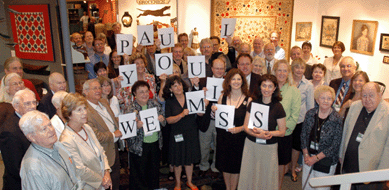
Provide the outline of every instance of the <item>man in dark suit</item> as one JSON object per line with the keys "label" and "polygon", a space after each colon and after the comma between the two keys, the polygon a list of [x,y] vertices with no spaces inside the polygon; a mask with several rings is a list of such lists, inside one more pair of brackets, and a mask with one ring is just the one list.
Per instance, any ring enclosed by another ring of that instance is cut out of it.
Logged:
{"label": "man in dark suit", "polygon": [[251,54],[243,53],[237,57],[237,68],[242,71],[245,76],[249,86],[249,90],[250,92],[254,92],[255,89],[258,88],[259,84],[258,84],[261,78],[260,75],[253,73],[252,72],[253,65],[252,64],[252,57],[249,55]]}
{"label": "man in dark suit", "polygon": [[334,106],[337,111],[339,111],[340,107],[351,98],[350,97],[352,91],[351,89],[352,83],[351,79],[354,74],[356,70],[356,63],[352,57],[348,56],[343,58],[339,64],[340,70],[342,77],[342,78],[335,79],[330,82],[329,86],[333,88],[335,90],[336,94],[335,100],[334,102]]}
{"label": "man in dark suit", "polygon": [[111,173],[112,185],[112,189],[119,190],[120,180],[120,162],[118,150],[117,143],[116,143],[122,135],[118,127],[119,127],[118,121],[111,109],[109,104],[106,100],[101,98],[101,85],[97,79],[90,79],[84,83],[83,88],[83,93],[86,97],[88,103],[86,104],[88,121],[87,123],[93,130],[102,147],[103,147],[112,171]]}
{"label": "man in dark suit", "polygon": [[1,127],[2,130],[0,134],[0,147],[2,156],[4,163],[5,170],[3,178],[3,189],[7,190],[10,189],[16,190],[21,189],[21,179],[19,174],[20,170],[21,162],[25,153],[30,145],[30,142],[25,136],[19,127],[19,121],[22,116],[29,111],[36,110],[37,103],[34,92],[26,88],[26,89],[18,91],[14,96],[12,101],[12,105],[15,111],[14,114],[10,114],[5,121]]}
{"label": "man in dark suit", "polygon": [[49,85],[50,89],[45,96],[43,96],[37,109],[40,111],[45,113],[49,115],[50,119],[55,115],[57,110],[56,109],[52,103],[52,98],[54,94],[55,93],[59,91],[66,91],[66,84],[67,86],[65,79],[62,74],[61,74],[57,72],[53,72],[49,77]]}
{"label": "man in dark suit", "polygon": [[[214,113],[211,113],[211,105],[218,103],[215,101],[210,101],[206,109],[206,113],[202,116],[197,117],[198,124],[200,129],[199,134],[201,154],[201,160],[199,166],[200,170],[199,175],[204,176],[210,172],[212,178],[216,178],[219,173],[215,166],[215,153],[211,167],[209,163],[210,150],[212,142],[215,146],[216,140],[216,135],[215,120]],[[211,69],[213,74],[212,77],[215,78],[223,78],[225,73],[226,68],[226,64],[223,60],[219,59],[215,59],[211,64]],[[194,82],[193,87],[194,91],[198,90],[202,90],[206,91],[207,78],[202,78],[199,80],[196,78],[192,80]]]}

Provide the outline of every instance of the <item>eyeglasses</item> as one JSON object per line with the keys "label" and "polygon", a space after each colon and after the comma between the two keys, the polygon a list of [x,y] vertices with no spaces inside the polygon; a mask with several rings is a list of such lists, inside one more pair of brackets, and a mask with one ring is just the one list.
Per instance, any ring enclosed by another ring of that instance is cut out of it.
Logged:
{"label": "eyeglasses", "polygon": [[22,104],[26,107],[30,107],[31,105],[36,106],[40,105],[39,104],[39,102],[37,101],[28,101],[30,102],[25,102]]}
{"label": "eyeglasses", "polygon": [[9,85],[11,86],[19,86],[24,85],[24,82],[22,81],[18,81],[20,82],[14,82]]}
{"label": "eyeglasses", "polygon": [[350,64],[348,65],[340,65],[340,68],[347,68],[345,67],[350,68],[354,66]]}

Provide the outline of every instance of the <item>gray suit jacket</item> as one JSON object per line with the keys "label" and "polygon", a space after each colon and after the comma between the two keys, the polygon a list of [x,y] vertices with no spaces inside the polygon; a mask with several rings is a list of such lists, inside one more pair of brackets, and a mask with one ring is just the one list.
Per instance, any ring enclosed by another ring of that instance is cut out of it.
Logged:
{"label": "gray suit jacket", "polygon": [[[389,104],[383,100],[381,100],[372,118],[367,127],[361,142],[358,148],[359,154],[359,168],[361,172],[373,170],[385,169],[389,169],[389,116]],[[359,115],[363,107],[362,102],[360,101],[355,101],[351,106],[347,117],[344,124],[344,128],[341,146],[340,149],[340,157],[342,160],[342,165],[349,141],[354,139],[349,139],[352,133],[356,122]]]}
{"label": "gray suit jacket", "polygon": [[[88,122],[87,123],[93,130],[98,140],[105,151],[108,159],[109,166],[113,165],[115,161],[115,147],[114,138],[112,133],[109,129],[105,123],[103,119],[96,110],[87,103],[86,105],[87,111]],[[111,117],[114,122],[114,124],[115,130],[119,129],[118,126],[118,121],[115,117],[114,113],[112,111],[108,102],[104,99],[100,99],[99,101],[107,110]]]}
{"label": "gray suit jacket", "polygon": [[76,166],[77,173],[80,177],[86,184],[83,189],[101,189],[101,185],[105,170],[110,169],[108,164],[107,157],[103,148],[98,141],[92,129],[85,123],[84,128],[95,149],[95,150],[90,146],[77,134],[67,125],[61,135],[60,140],[70,153]]}

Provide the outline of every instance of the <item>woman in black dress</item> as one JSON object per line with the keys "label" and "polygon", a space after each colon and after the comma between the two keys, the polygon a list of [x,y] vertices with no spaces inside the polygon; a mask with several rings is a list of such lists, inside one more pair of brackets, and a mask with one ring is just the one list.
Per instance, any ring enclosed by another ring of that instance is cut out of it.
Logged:
{"label": "woman in black dress", "polygon": [[[251,101],[248,90],[248,85],[243,73],[238,69],[231,69],[227,74],[223,83],[223,92],[218,100],[218,104],[229,105],[235,107],[234,123],[234,127],[227,130],[216,128],[217,134],[216,151],[216,168],[220,171],[222,171],[227,190],[235,190],[238,184],[241,165],[244,142],[246,135],[243,127],[247,106]],[[211,107],[213,111],[217,111],[217,104]]]}
{"label": "woman in black dress", "polygon": [[169,138],[169,163],[174,166],[174,170],[176,182],[174,190],[181,190],[181,184],[180,177],[182,169],[182,165],[184,165],[187,177],[187,181],[186,185],[192,190],[199,190],[192,182],[193,164],[200,161],[200,148],[198,134],[198,128],[196,124],[195,116],[194,114],[188,115],[189,111],[187,108],[186,99],[184,89],[188,89],[184,81],[178,76],[171,76],[166,81],[163,91],[163,96],[166,101],[165,108],[165,114],[167,123],[171,125],[171,130]]}

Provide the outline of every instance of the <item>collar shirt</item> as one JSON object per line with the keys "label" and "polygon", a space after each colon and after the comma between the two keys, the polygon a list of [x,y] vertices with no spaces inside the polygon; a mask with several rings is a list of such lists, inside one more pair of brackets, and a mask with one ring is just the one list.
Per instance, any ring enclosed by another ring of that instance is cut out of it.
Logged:
{"label": "collar shirt", "polygon": [[106,125],[112,134],[114,138],[114,142],[117,142],[119,138],[115,137],[114,133],[115,131],[114,121],[112,117],[110,115],[105,107],[99,102],[98,101],[98,105],[97,105],[93,103],[88,100],[87,101],[90,106],[96,110],[100,116],[104,121]]}
{"label": "collar shirt", "polygon": [[301,95],[301,99],[300,114],[297,122],[298,124],[303,122],[305,118],[306,112],[311,109],[314,108],[314,89],[313,84],[306,79],[304,75],[297,87],[299,90]]}

